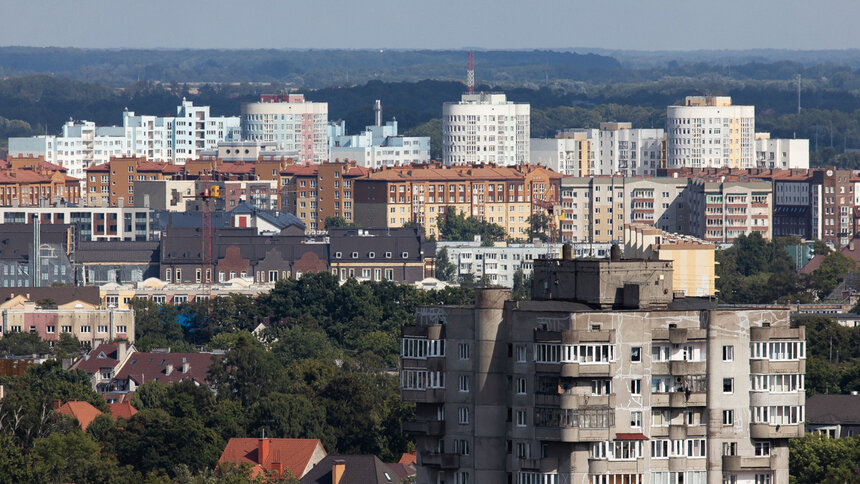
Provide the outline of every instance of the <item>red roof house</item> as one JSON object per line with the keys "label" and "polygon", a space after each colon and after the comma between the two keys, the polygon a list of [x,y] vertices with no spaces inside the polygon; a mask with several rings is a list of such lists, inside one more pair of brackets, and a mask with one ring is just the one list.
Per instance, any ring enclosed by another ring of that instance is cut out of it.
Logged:
{"label": "red roof house", "polygon": [[54,405],[54,410],[58,413],[66,415],[75,418],[78,422],[84,432],[95,418],[103,413],[88,402],[82,401],[72,400],[61,405],[60,400],[55,400]]}
{"label": "red roof house", "polygon": [[220,458],[219,463],[231,462],[237,464],[248,463],[252,465],[252,478],[267,472],[274,472],[281,477],[286,469],[294,478],[301,478],[326,456],[326,452],[319,439],[255,438],[231,438],[228,443]]}
{"label": "red roof house", "polygon": [[115,421],[119,420],[120,418],[124,419],[128,419],[138,412],[131,404],[130,402],[127,401],[119,403],[112,403],[108,404],[111,414]]}

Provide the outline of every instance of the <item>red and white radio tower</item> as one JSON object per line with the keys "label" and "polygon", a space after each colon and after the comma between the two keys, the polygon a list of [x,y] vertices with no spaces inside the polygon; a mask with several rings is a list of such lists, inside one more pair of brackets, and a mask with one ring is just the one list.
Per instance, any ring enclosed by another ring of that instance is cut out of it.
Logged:
{"label": "red and white radio tower", "polygon": [[474,52],[469,50],[468,54],[467,69],[467,78],[466,82],[467,88],[467,92],[472,95],[474,92],[475,77],[474,76]]}

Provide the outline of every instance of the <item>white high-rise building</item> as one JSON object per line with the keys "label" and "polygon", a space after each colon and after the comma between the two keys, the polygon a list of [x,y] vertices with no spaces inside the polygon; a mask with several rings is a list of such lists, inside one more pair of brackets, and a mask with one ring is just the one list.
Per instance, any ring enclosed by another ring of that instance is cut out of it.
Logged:
{"label": "white high-rise building", "polygon": [[321,163],[329,159],[328,142],[328,103],[323,103],[306,101],[302,94],[290,94],[286,95],[262,95],[259,102],[242,104],[241,126],[243,139],[251,141],[276,142],[278,150],[299,152],[299,163]]}
{"label": "white high-rise building", "polygon": [[491,162],[504,166],[529,163],[530,124],[530,104],[509,102],[503,93],[475,93],[462,95],[460,102],[443,104],[443,160],[445,164]]}
{"label": "white high-rise building", "polygon": [[554,139],[532,139],[530,147],[532,164],[541,164],[569,176],[615,175],[620,174],[624,176],[655,175],[657,169],[663,166],[664,129],[634,129],[629,122],[600,123],[600,129],[572,129],[564,130]]}
{"label": "white high-rise building", "polygon": [[722,167],[746,169],[756,167],[755,138],[755,111],[754,106],[731,105],[731,97],[723,96],[687,96],[684,106],[668,106],[667,111],[667,168],[718,168]]}
{"label": "white high-rise building", "polygon": [[151,161],[184,164],[186,160],[197,158],[200,151],[217,147],[218,142],[236,140],[240,135],[238,117],[210,117],[208,106],[194,106],[192,102],[184,99],[178,108],[176,117],[164,117],[148,115],[137,115],[132,111],[123,112],[123,126],[97,126],[92,122],[71,120],[64,124],[60,136],[49,135],[24,138],[9,138],[9,156],[43,156],[45,160],[66,167],[70,176],[84,179],[84,170],[90,166],[108,162],[111,157],[128,156],[145,156]]}
{"label": "white high-rise building", "polygon": [[368,125],[362,133],[354,135],[345,135],[345,122],[331,123],[329,127],[330,156],[332,160],[348,161],[354,161],[360,166],[371,168],[418,163],[426,163],[430,161],[430,137],[411,137],[399,135],[397,121],[393,120],[381,125]]}
{"label": "white high-rise building", "polygon": [[809,169],[809,139],[781,139],[771,138],[769,133],[756,133],[755,138],[757,167],[769,169]]}

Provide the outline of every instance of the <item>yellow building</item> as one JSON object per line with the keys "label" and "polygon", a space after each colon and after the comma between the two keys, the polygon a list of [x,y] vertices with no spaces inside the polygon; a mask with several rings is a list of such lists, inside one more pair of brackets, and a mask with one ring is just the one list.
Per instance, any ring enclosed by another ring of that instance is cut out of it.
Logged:
{"label": "yellow building", "polygon": [[439,164],[427,164],[395,167],[379,169],[355,180],[356,221],[364,227],[387,228],[399,227],[409,223],[417,223],[423,227],[425,236],[437,236],[438,217],[451,208],[462,214],[502,226],[511,239],[527,238],[530,214],[543,211],[558,200],[561,175],[551,170],[539,166],[523,165],[512,167],[501,167],[491,164],[468,166],[446,166]]}
{"label": "yellow building", "polygon": [[711,296],[716,294],[715,281],[715,245],[694,237],[669,233],[645,224],[629,224],[625,226],[624,253],[626,258],[666,260],[673,262],[673,292],[687,296]]}

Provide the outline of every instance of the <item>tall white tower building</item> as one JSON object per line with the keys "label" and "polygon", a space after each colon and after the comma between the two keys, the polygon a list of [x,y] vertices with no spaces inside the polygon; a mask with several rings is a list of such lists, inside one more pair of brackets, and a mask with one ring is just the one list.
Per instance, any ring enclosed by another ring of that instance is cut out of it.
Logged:
{"label": "tall white tower building", "polygon": [[460,102],[443,104],[443,160],[445,164],[493,162],[503,166],[529,163],[530,123],[530,104],[509,102],[503,93],[474,93],[462,95]]}
{"label": "tall white tower building", "polygon": [[687,96],[684,106],[669,106],[667,110],[667,168],[691,167],[696,168],[712,168],[725,167],[747,169],[756,167],[755,138],[755,113],[754,106],[739,106],[731,104],[731,97],[717,96]]}
{"label": "tall white tower building", "polygon": [[321,163],[329,159],[328,144],[328,104],[324,103],[305,101],[304,96],[300,94],[290,94],[286,95],[262,95],[260,102],[243,104],[241,110],[241,125],[243,139],[253,141],[276,142],[279,150],[298,152],[300,163]]}

